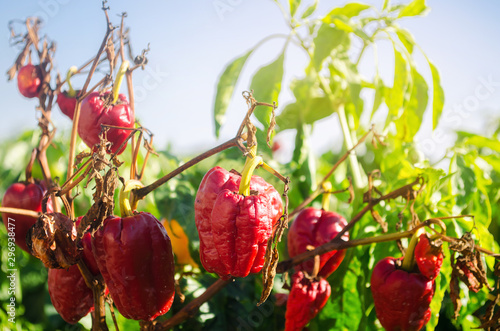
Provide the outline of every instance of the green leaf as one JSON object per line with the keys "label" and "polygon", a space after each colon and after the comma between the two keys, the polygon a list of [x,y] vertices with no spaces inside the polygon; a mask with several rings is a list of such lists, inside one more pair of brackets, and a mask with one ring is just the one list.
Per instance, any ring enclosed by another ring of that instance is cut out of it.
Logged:
{"label": "green leaf", "polygon": [[430,68],[432,76],[433,84],[433,101],[432,105],[433,113],[432,111],[433,117],[432,115],[433,121],[433,130],[436,129],[437,125],[443,109],[444,103],[444,92],[440,82],[440,76],[438,71],[436,67],[429,61],[428,61]]}
{"label": "green leaf", "polygon": [[400,12],[398,16],[398,18],[404,17],[411,16],[425,15],[428,11],[429,9],[426,5],[425,0],[414,0],[403,8]]}
{"label": "green leaf", "polygon": [[373,116],[380,106],[383,100],[384,96],[385,87],[382,80],[377,72],[374,79],[375,90],[375,94],[374,99],[372,110],[370,117],[370,121],[372,120]]}
{"label": "green leaf", "polygon": [[231,62],[225,69],[218,81],[214,107],[215,135],[219,138],[220,129],[224,122],[227,108],[231,100],[235,86],[245,63],[248,58],[253,51],[252,49],[249,52]]}
{"label": "green leaf", "polygon": [[327,14],[323,20],[326,22],[331,23],[329,20],[333,17],[339,15],[341,15],[350,18],[357,16],[363,11],[368,9],[372,7],[371,6],[366,4],[358,3],[348,3],[343,7],[339,7],[335,8]]}
{"label": "green leaf", "polygon": [[341,45],[346,45],[347,49],[350,41],[348,33],[338,28],[329,26],[328,24],[322,24],[319,29],[317,35],[314,39],[315,48],[312,62],[316,69],[320,69],[323,62],[330,54],[332,51]]}
{"label": "green leaf", "polygon": [[415,43],[414,37],[412,35],[409,31],[403,28],[396,28],[396,33],[399,39],[403,44],[410,54],[412,54]]}
{"label": "green leaf", "polygon": [[300,6],[301,0],[289,0],[290,12],[291,17],[294,17],[299,6]]}
{"label": "green leaf", "polygon": [[304,19],[308,17],[313,14],[316,10],[319,2],[319,0],[315,0],[313,4],[306,9],[301,18]]}
{"label": "green leaf", "polygon": [[316,186],[316,172],[315,157],[309,144],[311,128],[308,124],[297,123],[297,132],[295,140],[295,147],[292,159],[296,165],[296,169],[293,174],[294,178],[298,178],[295,184],[302,194],[303,198],[309,196],[311,192],[315,190]]}
{"label": "green leaf", "polygon": [[465,207],[473,197],[477,190],[476,183],[476,176],[474,172],[466,163],[462,155],[456,155],[456,163],[454,166],[456,170],[455,174],[452,178],[452,194],[456,196],[456,205],[461,208]]}
{"label": "green leaf", "polygon": [[287,105],[276,118],[277,124],[280,131],[288,129],[294,129],[303,123],[306,124],[311,124],[323,118],[330,116],[337,109],[333,107],[327,97],[323,96],[313,77],[307,76],[306,78],[299,80],[294,80],[290,85],[292,91],[296,99],[295,102]]}
{"label": "green leaf", "polygon": [[[283,77],[284,52],[282,52],[280,56],[273,62],[259,69],[252,79],[250,88],[254,93],[253,95],[256,100],[260,102],[265,102],[269,103],[278,102],[278,98],[281,90],[281,85]],[[262,124],[269,124],[271,119],[272,109],[269,107],[258,107],[254,112],[255,115]]]}
{"label": "green leaf", "polygon": [[479,148],[487,148],[498,153],[500,153],[500,141],[493,139],[477,135],[464,132],[459,132],[460,135],[463,136],[467,137],[464,142],[469,145],[473,145]]}
{"label": "green leaf", "polygon": [[424,78],[417,72],[415,68],[412,68],[412,75],[413,85],[411,95],[408,103],[406,104],[405,109],[400,119],[396,120],[396,124],[399,138],[404,141],[409,142],[413,141],[413,137],[418,131],[422,122],[423,116],[427,106],[428,100],[428,86]]}
{"label": "green leaf", "polygon": [[399,112],[403,105],[405,96],[409,83],[409,79],[410,71],[409,73],[407,62],[400,52],[394,48],[395,59],[394,80],[392,88],[387,88],[384,95],[386,104],[389,109],[389,115],[386,124],[391,121],[399,117]]}
{"label": "green leaf", "polygon": [[303,106],[299,103],[295,102],[287,105],[280,114],[276,118],[277,124],[281,132],[283,130],[296,128],[298,122],[302,121],[307,124],[312,124],[321,119],[329,116],[335,112],[335,108],[331,107],[328,98],[324,97],[322,98],[314,98],[309,100],[305,106]]}
{"label": "green leaf", "polygon": [[387,9],[390,5],[390,0],[384,0],[383,6],[382,8],[383,10]]}

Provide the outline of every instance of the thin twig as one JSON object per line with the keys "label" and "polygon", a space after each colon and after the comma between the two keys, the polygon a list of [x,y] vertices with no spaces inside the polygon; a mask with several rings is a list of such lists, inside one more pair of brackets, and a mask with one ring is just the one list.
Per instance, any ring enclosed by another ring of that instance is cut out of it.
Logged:
{"label": "thin twig", "polygon": [[133,193],[138,200],[142,199],[148,194],[162,185],[185,170],[211,156],[212,156],[229,148],[237,146],[240,139],[239,137],[235,137],[222,144],[203,153],[183,164],[168,174],[149,185],[142,188],[133,190]]}
{"label": "thin twig", "polygon": [[204,293],[189,303],[185,306],[171,318],[163,322],[156,325],[154,330],[168,330],[181,323],[193,316],[198,310],[201,305],[210,299],[222,289],[227,285],[232,282],[232,279],[228,280],[224,280],[218,279],[218,280],[209,287],[208,287]]}

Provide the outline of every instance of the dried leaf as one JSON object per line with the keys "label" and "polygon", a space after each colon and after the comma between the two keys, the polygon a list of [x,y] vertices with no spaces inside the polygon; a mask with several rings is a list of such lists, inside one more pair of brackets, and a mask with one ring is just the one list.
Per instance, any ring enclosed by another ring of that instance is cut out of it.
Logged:
{"label": "dried leaf", "polygon": [[267,143],[269,147],[270,148],[271,148],[270,141],[276,125],[275,114],[275,104],[272,109],[270,123],[267,132]]}
{"label": "dried leaf", "polygon": [[462,254],[466,254],[471,255],[474,250],[475,243],[470,232],[466,232],[460,239],[456,239],[452,242],[449,244],[449,248],[452,250]]}
{"label": "dried leaf", "polygon": [[115,50],[113,40],[113,33],[111,33],[107,41],[106,47],[105,51],[106,51],[107,58],[109,62],[110,66],[110,73],[113,73],[114,69],[115,61]]}
{"label": "dried leaf", "polygon": [[77,232],[73,221],[65,215],[60,213],[51,213],[40,216],[34,226],[28,231],[27,240],[27,244],[33,255],[42,261],[47,268],[54,268],[65,269],[77,263],[80,258],[81,251],[77,246]]}
{"label": "dried leaf", "polygon": [[372,216],[378,224],[382,227],[383,233],[387,233],[388,229],[388,223],[384,221],[380,215],[377,211],[372,209],[371,212]]}
{"label": "dried leaf", "polygon": [[246,123],[247,131],[247,148],[250,148],[256,145],[257,144],[257,140],[256,136],[257,128],[252,124],[250,120],[249,119]]}
{"label": "dried leaf", "polygon": [[459,281],[456,273],[454,271],[451,276],[450,285],[450,299],[452,300],[454,307],[454,319],[457,319],[459,315],[459,312],[462,306],[460,298],[460,292]]}

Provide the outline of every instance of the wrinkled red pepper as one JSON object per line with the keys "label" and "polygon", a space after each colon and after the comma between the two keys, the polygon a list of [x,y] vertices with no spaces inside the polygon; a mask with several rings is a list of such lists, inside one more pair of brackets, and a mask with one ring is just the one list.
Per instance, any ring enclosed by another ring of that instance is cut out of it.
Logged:
{"label": "wrinkled red pepper", "polygon": [[323,277],[318,280],[311,280],[305,277],[302,271],[298,271],[292,277],[292,287],[287,302],[287,307],[285,317],[286,321],[285,326],[285,331],[298,331],[303,329],[317,314],[325,305],[331,293],[331,288],[329,284]]}
{"label": "wrinkled red pepper", "polygon": [[[2,206],[6,207],[24,209],[40,212],[42,211],[42,202],[46,189],[44,183],[40,181],[35,181],[34,183],[22,182],[12,184],[7,190],[2,200]],[[2,213],[2,218],[5,226],[14,229],[15,243],[22,249],[27,252],[30,252],[26,243],[26,236],[30,228],[34,225],[38,218],[8,213]],[[47,203],[47,212],[52,214],[53,210],[52,199],[50,197]],[[12,221],[8,221],[10,217]]]}
{"label": "wrinkled red pepper", "polygon": [[[94,310],[93,293],[91,289],[87,286],[83,277],[77,265],[73,265],[67,269],[49,269],[48,274],[48,290],[53,305],[56,310],[66,322],[73,324],[77,323],[81,318],[85,316],[90,312]],[[95,276],[99,274],[99,271],[91,249],[91,237],[90,233],[86,233],[82,239],[81,243],[83,247],[82,257],[90,272]]]}
{"label": "wrinkled red pepper", "polygon": [[[334,212],[309,207],[305,209],[299,214],[290,227],[287,235],[289,256],[293,257],[307,251],[307,246],[318,247],[328,242],[337,236],[347,224],[347,221],[340,215]],[[320,267],[318,275],[326,278],[336,270],[342,261],[345,255],[345,250],[334,250],[320,255]],[[294,269],[306,271],[311,275],[314,265],[314,260],[311,259],[296,266]],[[346,241],[350,238],[347,231],[341,238]]]}
{"label": "wrinkled red pepper", "polygon": [[117,308],[123,316],[130,319],[141,320],[152,320],[158,316],[166,313],[170,308],[174,299],[174,259],[170,240],[162,224],[152,215],[148,213],[143,212],[122,218],[114,216],[109,217],[104,221],[103,226],[96,231],[92,240],[92,247],[97,264]]}
{"label": "wrinkled red pepper", "polygon": [[[135,117],[134,113],[130,107],[126,95],[120,94],[117,103],[113,105],[106,105],[105,99],[109,97],[110,91],[103,94],[96,92],[92,92],[82,101],[80,117],[78,128],[78,133],[87,146],[91,148],[100,142],[99,135],[102,130],[101,124],[130,128],[133,128],[135,121]],[[112,143],[109,152],[120,154],[125,150],[126,143],[119,151],[120,146],[126,141],[131,131],[123,129],[113,129],[108,130],[106,136],[107,140]]]}
{"label": "wrinkled red pepper", "polygon": [[283,207],[280,195],[274,188],[260,177],[256,176],[251,176],[250,187],[252,194],[245,196],[238,193],[241,177],[220,167],[215,167],[207,172],[202,181],[196,196],[195,205],[195,219],[200,239],[200,260],[207,271],[217,273],[223,280],[232,277],[244,277],[251,273],[259,273],[263,266],[267,242],[272,234],[274,226],[283,213]]}
{"label": "wrinkled red pepper", "polygon": [[431,316],[430,304],[435,290],[435,285],[434,281],[417,272],[407,272],[399,267],[399,262],[402,258],[387,257],[378,262],[373,271],[371,278],[371,287],[376,313],[379,320],[382,325],[387,331],[406,330],[414,331],[419,330],[428,322]]}
{"label": "wrinkled red pepper", "polygon": [[440,271],[443,261],[443,254],[441,245],[434,245],[426,233],[420,235],[420,239],[418,243],[415,248],[415,260],[420,271],[422,275],[423,275],[430,279],[435,279],[438,275]]}

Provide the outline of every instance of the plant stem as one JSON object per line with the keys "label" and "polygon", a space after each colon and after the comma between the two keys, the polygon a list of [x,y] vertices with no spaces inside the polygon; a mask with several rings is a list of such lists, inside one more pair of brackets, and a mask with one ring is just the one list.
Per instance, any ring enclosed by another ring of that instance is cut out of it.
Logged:
{"label": "plant stem", "polygon": [[133,210],[135,210],[137,206],[137,200],[130,197],[131,191],[134,189],[143,187],[142,183],[136,180],[132,179],[126,182],[124,186],[120,192],[119,200],[120,212],[122,217],[133,216]]}
{"label": "plant stem", "polygon": [[106,13],[107,23],[107,28],[105,36],[101,44],[97,54],[94,59],[89,73],[82,89],[80,95],[77,99],[74,116],[70,143],[67,178],[71,178],[73,173],[73,169],[76,146],[77,135],[77,131],[80,113],[81,105],[82,100],[89,85],[92,77],[95,71],[101,55],[107,43],[108,38],[113,30],[112,26],[108,19]]}
{"label": "plant stem", "polygon": [[414,254],[415,249],[419,240],[420,234],[424,233],[423,228],[421,228],[416,231],[415,231],[413,235],[406,251],[405,256],[402,263],[402,269],[408,272],[412,271],[415,265],[415,261]]}
{"label": "plant stem", "polygon": [[[250,196],[250,184],[252,175],[255,169],[258,165],[262,163],[262,157],[258,156],[251,156],[250,153],[247,157],[243,170],[241,174],[241,179],[239,189],[239,194],[246,196]],[[253,154],[257,153],[256,152],[256,145],[252,147]]]}
{"label": "plant stem", "polygon": [[323,188],[322,186],[335,171],[341,163],[345,161],[356,147],[363,143],[369,134],[369,133],[373,132],[374,128],[372,127],[363,137],[359,139],[359,141],[338,160],[332,167],[329,172],[328,172],[317,186],[317,189],[307,198],[289,214],[289,220],[292,220],[295,215],[297,214],[309,204],[318,196],[324,192]]}
{"label": "plant stem", "polygon": [[212,149],[201,154],[187,162],[183,164],[168,174],[149,185],[142,188],[133,190],[133,194],[134,193],[137,200],[144,198],[148,194],[162,185],[185,170],[209,157],[229,148],[237,146],[240,139],[239,137],[236,137]]}
{"label": "plant stem", "polygon": [[41,213],[30,210],[16,208],[6,207],[0,207],[0,213],[6,213],[24,216],[28,216],[32,217],[37,218],[41,215]]}
{"label": "plant stem", "polygon": [[185,306],[171,318],[161,323],[156,325],[155,330],[168,330],[190,318],[196,313],[201,305],[210,299],[222,289],[232,281],[232,279],[228,280],[224,280],[218,279],[218,280],[209,287],[208,287],[204,293],[189,303]]}
{"label": "plant stem", "polygon": [[285,272],[293,266],[301,263],[317,255],[324,254],[333,250],[340,250],[362,245],[366,245],[396,240],[412,236],[415,229],[414,230],[406,231],[405,232],[388,234],[374,237],[346,241],[336,238],[329,242],[310,251],[307,251],[294,257],[293,258],[279,263],[276,272],[281,273]]}
{"label": "plant stem", "polygon": [[117,74],[116,77],[115,81],[113,85],[112,96],[113,94],[113,102],[111,103],[115,104],[118,101],[120,88],[124,77],[129,67],[129,61],[123,61],[121,64]]}
{"label": "plant stem", "polygon": [[322,208],[324,211],[328,211],[329,209],[330,201],[332,186],[330,182],[325,182],[322,186],[323,191],[324,191],[322,199]]}
{"label": "plant stem", "polygon": [[68,90],[67,95],[72,98],[76,96],[76,92],[73,87],[71,83],[70,79],[78,70],[79,69],[75,66],[71,66],[67,73],[66,80],[66,81],[68,85]]}

